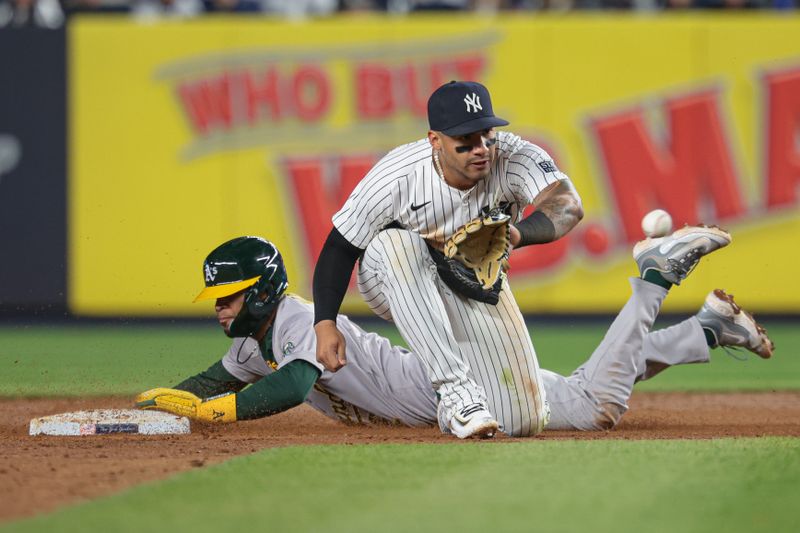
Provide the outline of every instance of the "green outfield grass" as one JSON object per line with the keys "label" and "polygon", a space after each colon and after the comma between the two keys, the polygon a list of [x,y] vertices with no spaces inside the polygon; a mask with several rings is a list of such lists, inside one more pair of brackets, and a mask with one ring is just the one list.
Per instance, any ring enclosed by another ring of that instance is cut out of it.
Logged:
{"label": "green outfield grass", "polygon": [[800,440],[787,438],[696,440],[692,441],[534,441],[433,445],[377,445],[300,447],[266,450],[205,469],[187,472],[166,481],[139,486],[117,495],[64,509],[56,513],[0,527],[3,532],[75,531],[156,532],[170,531],[209,532],[233,531],[416,532],[440,531],[653,532],[795,532],[799,518],[797,480],[800,476]]}
{"label": "green outfield grass", "polygon": [[[155,386],[169,386],[205,368],[222,356],[230,341],[211,323],[179,326],[34,326],[0,327],[0,396],[32,396],[133,394]],[[709,365],[693,365],[669,370],[652,381],[640,384],[641,390],[782,390],[800,388],[800,327],[789,323],[770,325],[769,331],[778,348],[775,356],[768,362],[741,351],[744,361],[738,361],[719,350],[714,351],[713,363]],[[542,367],[568,374],[590,354],[605,332],[606,325],[533,325],[533,337]],[[402,342],[395,329],[376,325],[371,329],[378,329],[397,343]]]}

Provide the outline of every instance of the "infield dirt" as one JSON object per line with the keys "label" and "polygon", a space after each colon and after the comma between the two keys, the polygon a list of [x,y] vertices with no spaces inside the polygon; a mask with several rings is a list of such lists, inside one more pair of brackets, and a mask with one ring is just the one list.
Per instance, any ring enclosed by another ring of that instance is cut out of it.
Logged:
{"label": "infield dirt", "polygon": [[[306,405],[269,418],[223,426],[192,425],[192,434],[177,436],[145,436],[117,435],[70,437],[29,437],[28,430],[29,419],[50,414],[94,408],[130,408],[131,399],[124,397],[83,399],[0,399],[3,415],[0,421],[0,445],[3,451],[0,473],[0,522],[46,513],[62,506],[110,494],[145,481],[162,479],[178,472],[221,462],[232,457],[252,453],[264,448],[295,445],[442,442],[458,442],[452,437],[442,435],[437,428],[420,428],[348,426],[326,418]],[[630,411],[614,431],[589,433],[546,431],[539,439],[704,439],[720,437],[800,436],[800,392],[773,393],[688,394],[684,393],[635,393],[630,402]],[[501,436],[481,444],[498,445],[515,440]]]}

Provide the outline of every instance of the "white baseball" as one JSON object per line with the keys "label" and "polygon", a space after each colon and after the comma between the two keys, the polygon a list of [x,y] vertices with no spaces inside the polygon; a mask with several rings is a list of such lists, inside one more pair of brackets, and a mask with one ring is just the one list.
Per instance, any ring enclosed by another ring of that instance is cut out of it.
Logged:
{"label": "white baseball", "polygon": [[646,214],[641,221],[641,226],[646,236],[651,237],[662,237],[670,233],[672,229],[672,218],[669,213],[661,209],[656,209]]}

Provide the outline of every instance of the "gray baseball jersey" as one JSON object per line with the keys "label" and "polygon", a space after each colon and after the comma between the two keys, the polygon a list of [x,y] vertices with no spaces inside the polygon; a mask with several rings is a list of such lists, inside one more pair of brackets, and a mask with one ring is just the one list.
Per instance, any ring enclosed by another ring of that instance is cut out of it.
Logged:
{"label": "gray baseball jersey", "polygon": [[347,366],[335,373],[326,370],[316,361],[316,339],[313,327],[313,304],[293,295],[288,295],[280,302],[272,331],[272,351],[277,365],[273,368],[267,363],[256,341],[251,338],[236,338],[222,360],[224,368],[240,381],[251,383],[295,360],[303,360],[319,369],[322,374],[306,399],[307,403],[328,416],[349,423],[394,423],[414,426],[431,424],[431,413],[436,413],[436,398],[426,375],[416,357],[404,348],[392,346],[388,340],[373,333],[367,333],[342,314],[337,317],[337,326],[344,336],[347,344]]}
{"label": "gray baseball jersey", "polygon": [[[222,360],[225,369],[241,381],[252,383],[294,360],[301,359],[321,370],[321,376],[305,401],[328,417],[352,424],[400,424],[410,426],[433,425],[437,420],[437,399],[421,360],[405,349],[391,345],[387,339],[365,331],[340,314],[336,324],[347,340],[347,366],[335,373],[325,371],[316,361],[312,305],[297,297],[287,295],[279,305],[272,336],[272,348],[278,365],[274,368],[268,365],[257,343],[251,338],[236,338]],[[627,408],[627,401],[636,382],[650,378],[672,365],[709,362],[709,350],[699,322],[693,317],[669,328],[649,332],[667,291],[640,279],[631,279],[633,294],[613,323],[602,342],[584,364],[568,377],[542,369],[543,383],[551,408],[550,430],[598,430],[612,427]]]}
{"label": "gray baseball jersey", "polygon": [[[439,278],[425,241],[439,247],[462,225],[480,215],[484,209],[504,205],[515,222],[520,220],[523,211],[547,185],[567,178],[542,149],[511,133],[498,131],[495,156],[488,176],[467,191],[453,188],[440,177],[434,168],[431,146],[426,138],[400,147],[383,157],[356,187],[342,208],[333,218],[334,225],[350,243],[366,250],[359,265],[358,284],[363,297],[376,314],[395,323],[409,346],[422,360],[429,378],[441,399],[445,420],[450,420],[458,410],[475,403],[486,405],[507,434],[522,436],[538,433],[546,423],[548,410],[534,349],[521,313],[506,282],[497,306],[475,301],[453,293]],[[389,224],[403,228],[386,230]]]}

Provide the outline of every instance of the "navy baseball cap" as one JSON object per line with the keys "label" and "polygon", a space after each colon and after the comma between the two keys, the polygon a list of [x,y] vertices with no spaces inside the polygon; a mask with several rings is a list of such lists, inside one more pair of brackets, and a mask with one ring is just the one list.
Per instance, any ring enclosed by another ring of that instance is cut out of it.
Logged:
{"label": "navy baseball cap", "polygon": [[508,125],[510,123],[494,115],[490,96],[486,87],[480,83],[469,81],[451,81],[435,90],[428,100],[428,115],[430,130],[439,131],[449,136],[463,135],[495,127]]}

